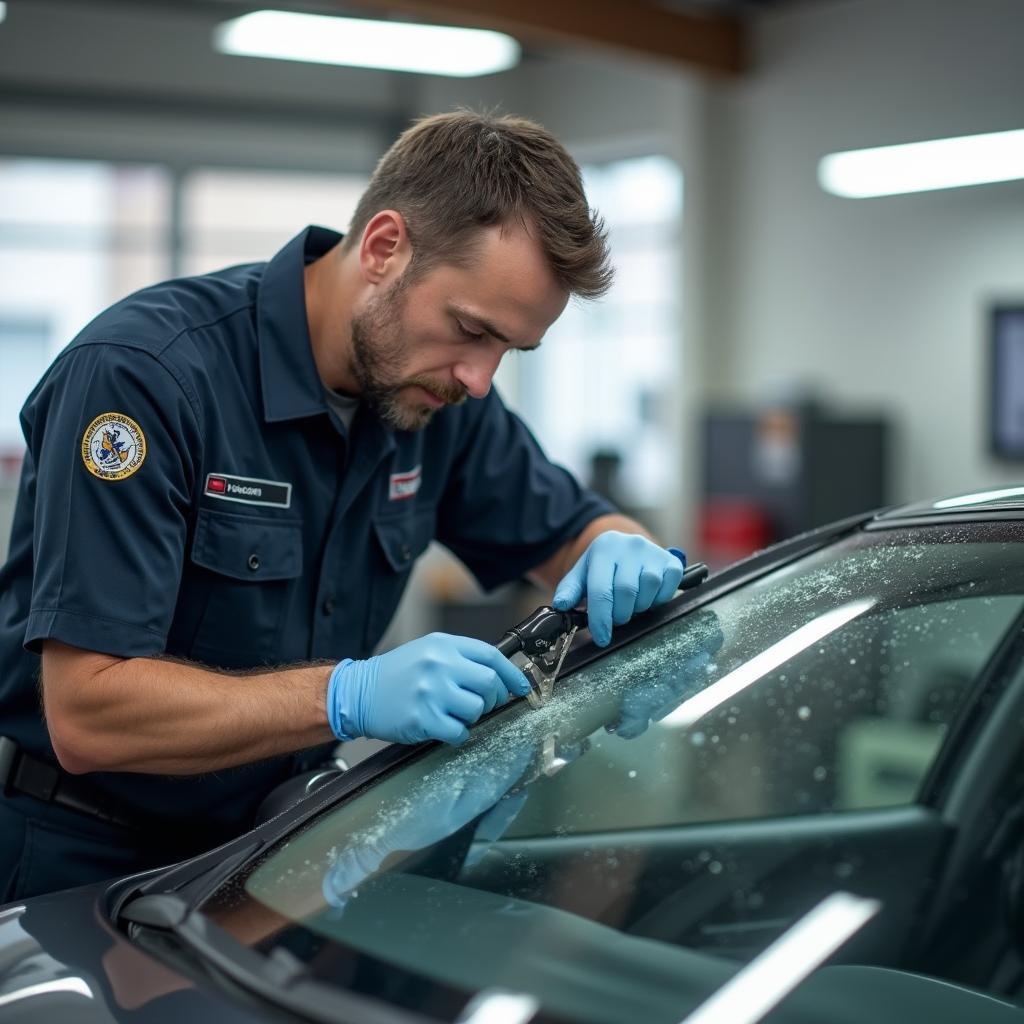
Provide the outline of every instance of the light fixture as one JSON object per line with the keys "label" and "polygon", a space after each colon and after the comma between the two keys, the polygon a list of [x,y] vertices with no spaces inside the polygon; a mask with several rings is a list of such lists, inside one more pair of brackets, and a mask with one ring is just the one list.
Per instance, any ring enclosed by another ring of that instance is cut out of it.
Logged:
{"label": "light fixture", "polygon": [[875,602],[871,599],[860,599],[839,607],[812,620],[684,702],[660,721],[662,726],[689,727],[706,714],[814,644],[871,608]]}
{"label": "light fixture", "polygon": [[5,20],[7,11],[7,6],[6,2],[0,2],[0,22],[3,22]]}
{"label": "light fixture", "polygon": [[520,55],[519,44],[508,35],[486,30],[308,14],[263,9],[220,24],[214,29],[214,44],[219,51],[230,54],[460,77],[478,76],[505,70],[517,65]]}
{"label": "light fixture", "polygon": [[863,198],[959,187],[1024,178],[1024,130],[1013,130],[835,153],[826,156],[819,162],[818,179],[823,190],[842,197]]}

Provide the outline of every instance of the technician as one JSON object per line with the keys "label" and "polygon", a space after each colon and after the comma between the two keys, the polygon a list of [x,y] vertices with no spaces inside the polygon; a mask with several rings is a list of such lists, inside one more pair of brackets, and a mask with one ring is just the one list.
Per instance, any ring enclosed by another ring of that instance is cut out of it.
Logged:
{"label": "technician", "polygon": [[299,768],[322,759],[334,739],[463,742],[480,715],[528,689],[526,678],[489,643],[434,633],[372,658],[417,558],[435,538],[457,555],[487,589],[530,573],[564,609],[586,601],[593,639],[607,645],[614,626],[674,594],[683,562],[552,463],[490,386],[502,357],[536,348],[571,296],[598,297],[612,280],[603,226],[587,205],[577,166],[545,129],[524,119],[459,112],[419,120],[382,157],[346,234],[309,226],[269,261],[148,287],[103,312],[60,354],[28,399],[21,416],[27,446],[8,561],[0,574],[0,899],[8,900],[154,866],[205,848],[246,828],[264,794]]}

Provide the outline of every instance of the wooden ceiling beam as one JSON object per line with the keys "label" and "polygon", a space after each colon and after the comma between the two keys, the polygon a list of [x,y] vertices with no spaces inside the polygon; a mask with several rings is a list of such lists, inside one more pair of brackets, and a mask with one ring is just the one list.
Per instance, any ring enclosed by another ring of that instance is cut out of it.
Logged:
{"label": "wooden ceiling beam", "polygon": [[648,0],[346,0],[344,8],[360,7],[376,13],[411,15],[438,23],[504,31],[526,42],[592,45],[673,62],[721,75],[738,75],[748,67],[745,24],[737,17],[676,11],[657,6]]}

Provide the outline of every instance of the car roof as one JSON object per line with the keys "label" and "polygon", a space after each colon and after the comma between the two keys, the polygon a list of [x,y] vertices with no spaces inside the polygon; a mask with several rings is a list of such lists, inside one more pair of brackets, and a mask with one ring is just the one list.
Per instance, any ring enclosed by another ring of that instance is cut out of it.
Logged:
{"label": "car roof", "polygon": [[880,512],[873,521],[879,525],[892,526],[910,525],[940,521],[991,520],[1024,519],[1024,484],[989,490],[964,493],[942,498],[913,503]]}

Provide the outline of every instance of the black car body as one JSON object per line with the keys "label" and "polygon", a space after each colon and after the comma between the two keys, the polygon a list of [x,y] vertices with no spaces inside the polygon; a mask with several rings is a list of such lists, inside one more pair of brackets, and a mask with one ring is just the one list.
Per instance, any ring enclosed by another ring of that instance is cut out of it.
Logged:
{"label": "black car body", "polygon": [[580,642],[570,655],[552,701],[538,711],[516,701],[478,723],[464,747],[389,747],[231,843],[169,869],[0,908],[0,1021],[257,1021],[277,1019],[366,1022],[523,1020],[606,1023],[683,1021],[725,984],[753,986],[740,971],[835,893],[852,893],[872,904],[862,924],[820,954],[827,962],[766,1013],[774,1022],[1024,1021],[1024,757],[1024,487],[853,518],[782,544],[733,567],[619,631],[608,651]]}

